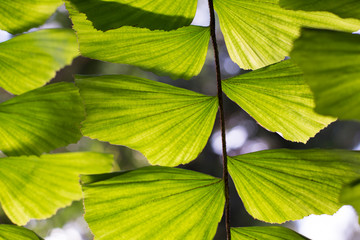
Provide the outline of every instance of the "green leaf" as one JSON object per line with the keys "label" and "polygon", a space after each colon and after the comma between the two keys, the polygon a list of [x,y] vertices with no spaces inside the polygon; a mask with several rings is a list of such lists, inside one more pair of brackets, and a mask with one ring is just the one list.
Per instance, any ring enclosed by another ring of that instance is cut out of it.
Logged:
{"label": "green leaf", "polygon": [[313,109],[315,106],[312,92],[304,80],[301,70],[289,60],[287,60],[276,64],[245,74],[223,81],[223,90],[229,98],[235,102],[259,122],[262,126],[271,131],[280,133],[285,139],[305,143],[309,138],[314,136],[319,131],[336,119],[316,114]]}
{"label": "green leaf", "polygon": [[56,83],[20,95],[0,104],[0,150],[9,155],[36,155],[76,142],[81,138],[80,123],[84,118],[84,110],[78,90],[72,83]]}
{"label": "green leaf", "polygon": [[304,0],[300,1],[296,0],[280,0],[280,4],[283,8],[295,10],[316,11],[326,11],[334,13],[341,17],[346,18],[360,18],[360,1],[356,0],[343,0],[339,1],[335,0]]}
{"label": "green leaf", "polygon": [[157,164],[171,166],[187,163],[196,158],[205,146],[213,128],[218,106],[218,102],[216,97],[207,96],[187,90],[150,80],[124,75],[111,75],[96,77],[84,77],[78,76],[76,81],[85,105],[87,117],[83,124],[82,132],[86,136],[115,144],[124,145],[142,152],[152,164]]}
{"label": "green leaf", "polygon": [[291,52],[291,56],[296,63],[301,67],[304,72],[306,81],[314,93],[316,106],[315,110],[321,114],[335,116],[347,120],[360,119],[360,36],[351,34],[336,32],[304,29],[300,38],[295,42],[293,51]]}
{"label": "green leaf", "polygon": [[315,28],[333,29],[351,32],[356,31],[360,29],[360,22],[352,19],[344,20],[330,13],[324,12],[315,12],[293,11],[284,9],[279,6],[279,0],[258,0],[254,1],[242,0],[214,0],[214,5],[219,17],[220,24],[231,59],[244,69],[257,69],[282,60],[288,55],[292,47],[293,41],[299,36],[300,28],[305,26]]}
{"label": "green leaf", "polygon": [[206,57],[210,36],[210,32],[208,27],[190,26],[171,31],[166,31],[158,30],[152,31],[148,29],[131,27],[127,26],[105,32],[99,31],[93,28],[90,21],[86,20],[85,14],[79,13],[74,6],[67,2],[67,6],[79,39],[80,48],[81,54],[87,57],[116,63],[131,64],[156,73],[160,75],[170,75],[173,79],[180,78],[188,79],[200,73]]}
{"label": "green leaf", "polygon": [[78,178],[79,174],[91,174],[111,171],[112,165],[113,157],[107,154],[93,153],[83,153],[70,153],[36,156],[27,156],[0,158],[0,202],[5,212],[11,221],[19,225],[25,225],[31,218],[40,219],[47,218],[54,214],[57,209],[67,206],[74,200],[78,200],[82,198],[81,190]]}
{"label": "green leaf", "polygon": [[0,224],[0,239],[7,240],[43,240],[42,238],[38,236],[32,231],[23,227],[16,226],[14,225],[10,225]]}
{"label": "green leaf", "polygon": [[31,28],[36,27],[44,23],[55,11],[62,3],[62,0],[4,0],[0,0],[0,20],[0,29],[4,30],[13,34],[24,32]]}
{"label": "green leaf", "polygon": [[0,43],[0,86],[12,93],[18,95],[42,86],[53,78],[58,70],[71,63],[73,59],[78,55],[76,36],[72,30],[60,29],[46,29],[17,36],[5,42]]}
{"label": "green leaf", "polygon": [[295,240],[309,240],[309,239],[301,235],[290,229],[284,227],[276,226],[271,226],[267,227],[249,227],[231,228],[231,238],[234,240],[284,240],[288,239]]}
{"label": "green leaf", "polygon": [[229,172],[235,184],[237,190],[248,212],[255,218],[264,221],[274,223],[282,223],[289,220],[295,220],[300,219],[311,214],[334,214],[342,205],[339,201],[341,190],[344,184],[360,177],[360,152],[340,150],[294,150],[281,149],[264,151],[232,157],[229,157]]}
{"label": "green leaf", "polygon": [[78,8],[80,12],[85,13],[87,17],[93,24],[96,29],[104,31],[119,28],[123,26],[131,26],[152,29],[173,30],[185,26],[190,25],[195,15],[197,6],[197,0],[167,1],[169,0],[140,0],[136,1],[130,0],[71,0],[72,3]]}
{"label": "green leaf", "polygon": [[359,224],[360,222],[360,178],[358,179],[356,179],[356,180],[346,184],[343,188],[341,193],[340,200],[343,204],[352,205],[356,210],[358,214],[359,218]]}
{"label": "green leaf", "polygon": [[222,216],[225,201],[224,190],[224,183],[219,179],[204,174],[182,169],[162,167],[147,167],[138,170],[104,175],[82,177],[85,209],[86,209],[85,218],[96,239],[103,240],[124,239],[213,239],[219,222]]}

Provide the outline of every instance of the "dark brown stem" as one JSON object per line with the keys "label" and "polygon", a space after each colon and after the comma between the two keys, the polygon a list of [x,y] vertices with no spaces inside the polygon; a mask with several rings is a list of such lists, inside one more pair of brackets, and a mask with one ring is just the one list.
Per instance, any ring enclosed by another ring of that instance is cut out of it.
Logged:
{"label": "dark brown stem", "polygon": [[229,214],[230,210],[229,197],[229,176],[227,163],[226,140],[226,133],[224,113],[223,94],[222,92],[221,75],[218,47],[216,37],[215,13],[213,4],[213,0],[208,0],[210,12],[210,28],[212,41],[213,45],[215,62],[216,71],[217,85],[217,93],[219,104],[220,119],[221,131],[222,140],[223,162],[223,177],[225,188],[225,223],[227,240],[231,240],[230,229],[230,223]]}

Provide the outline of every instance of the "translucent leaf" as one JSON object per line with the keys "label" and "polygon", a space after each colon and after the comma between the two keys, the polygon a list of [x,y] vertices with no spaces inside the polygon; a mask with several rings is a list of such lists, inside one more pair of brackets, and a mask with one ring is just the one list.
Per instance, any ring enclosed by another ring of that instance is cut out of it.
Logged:
{"label": "translucent leaf", "polygon": [[11,221],[19,225],[25,225],[31,218],[40,219],[47,218],[54,214],[59,208],[67,206],[74,200],[78,200],[82,198],[81,190],[78,178],[79,174],[92,174],[96,173],[109,172],[112,167],[112,156],[107,154],[93,153],[87,153],[70,153],[36,156],[27,156],[0,158],[0,202],[5,212]]}
{"label": "translucent leaf", "polygon": [[249,227],[231,228],[231,238],[234,240],[284,240],[288,239],[295,240],[309,240],[309,239],[299,234],[294,231],[284,227],[276,226],[271,226],[267,227]]}
{"label": "translucent leaf", "polygon": [[360,21],[352,20],[344,20],[330,13],[324,12],[315,12],[293,11],[284,9],[279,6],[279,0],[258,0],[254,1],[242,0],[214,0],[214,5],[219,17],[220,24],[231,59],[244,69],[257,69],[282,60],[288,55],[292,47],[292,43],[299,35],[300,27],[306,27],[342,30],[344,31],[353,32],[360,29]]}
{"label": "translucent leaf", "polygon": [[80,123],[84,118],[84,111],[78,90],[72,83],[56,83],[20,95],[0,104],[0,150],[9,156],[20,155],[36,155],[76,142],[81,138]]}
{"label": "translucent leaf", "polygon": [[82,132],[86,136],[115,144],[124,145],[142,152],[152,164],[157,164],[171,166],[187,163],[196,158],[205,146],[213,128],[218,106],[217,98],[204,95],[155,81],[124,75],[112,75],[88,78],[78,76],[76,81],[85,105],[87,117],[83,124]]}
{"label": "translucent leaf", "polygon": [[148,29],[131,27],[127,26],[105,32],[99,31],[93,28],[90,21],[86,20],[86,16],[78,12],[74,7],[67,3],[68,9],[78,36],[81,52],[84,56],[105,61],[134,65],[161,75],[169,75],[173,78],[183,78],[188,79],[200,73],[205,61],[210,37],[210,32],[208,27],[190,26],[171,31],[166,31],[158,30],[152,31]]}
{"label": "translucent leaf", "polygon": [[24,32],[31,28],[36,27],[44,23],[55,11],[62,3],[62,0],[4,0],[0,0],[0,20],[0,29],[7,31],[13,34]]}
{"label": "translucent leaf", "polygon": [[264,221],[274,223],[282,223],[289,220],[295,220],[300,219],[311,214],[334,214],[342,205],[339,200],[342,186],[346,183],[360,177],[360,152],[340,150],[294,150],[280,149],[278,150],[271,150],[242,155],[229,158],[229,171],[238,192],[248,212],[255,218]]}
{"label": "translucent leaf", "polygon": [[344,18],[360,18],[360,0],[343,0],[339,1],[335,0],[304,0],[300,1],[296,0],[280,0],[280,5],[287,9],[297,10],[314,11],[326,11],[334,13]]}
{"label": "translucent leaf", "polygon": [[343,204],[352,205],[356,210],[358,214],[359,218],[359,224],[360,222],[360,178],[358,179],[356,179],[356,180],[346,184],[343,188],[341,193],[340,200]]}
{"label": "translucent leaf", "polygon": [[313,95],[308,86],[305,82],[301,70],[289,60],[287,60],[276,64],[223,81],[223,90],[229,98],[235,102],[246,111],[265,128],[271,131],[280,133],[285,139],[298,142],[305,142],[334,120],[333,118],[322,116],[314,112],[313,108],[315,107]]}
{"label": "translucent leaf", "polygon": [[46,29],[17,36],[5,42],[0,43],[0,86],[11,93],[18,95],[42,86],[53,78],[58,70],[71,63],[74,57],[78,55],[76,36],[72,30],[60,29]]}
{"label": "translucent leaf", "polygon": [[30,230],[23,227],[12,225],[1,224],[0,227],[0,239],[5,240],[43,240],[43,239]]}
{"label": "translucent leaf", "polygon": [[219,222],[222,216],[225,201],[224,192],[224,185],[221,180],[204,174],[182,169],[162,167],[148,167],[137,170],[104,175],[82,176],[85,210],[85,218],[96,239],[102,240],[127,239],[213,239]]}
{"label": "translucent leaf", "polygon": [[78,8],[80,12],[85,13],[87,17],[93,24],[95,28],[104,31],[118,28],[124,26],[131,26],[152,29],[173,30],[185,26],[190,25],[195,15],[197,4],[197,0],[168,1],[169,0],[140,0],[136,1],[130,0],[71,0],[72,3]]}
{"label": "translucent leaf", "polygon": [[335,116],[341,119],[356,120],[360,120],[360,36],[351,34],[336,32],[304,29],[300,38],[295,43],[291,56],[296,63],[301,67],[304,72],[306,81],[314,93],[316,106],[315,110],[321,114]]}

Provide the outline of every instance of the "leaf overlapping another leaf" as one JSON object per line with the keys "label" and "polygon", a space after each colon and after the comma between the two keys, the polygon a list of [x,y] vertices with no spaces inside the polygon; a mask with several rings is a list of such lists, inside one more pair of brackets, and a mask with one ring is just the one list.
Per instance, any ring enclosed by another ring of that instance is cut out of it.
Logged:
{"label": "leaf overlapping another leaf", "polygon": [[291,53],[292,59],[301,67],[304,72],[305,80],[310,87],[314,94],[316,106],[315,110],[321,114],[334,116],[340,119],[351,120],[360,120],[360,36],[347,33],[336,32],[321,30],[304,29],[299,39],[295,41],[294,48]]}
{"label": "leaf overlapping another leaf", "polygon": [[108,75],[110,76],[88,77],[77,76],[76,82],[80,90],[81,97],[83,98],[88,118],[83,123],[82,132],[86,136],[115,144],[124,145],[142,152],[152,164],[171,166],[187,163],[196,158],[206,144],[213,128],[218,106],[218,102],[216,97],[207,96],[187,90],[150,80],[122,75]]}
{"label": "leaf overlapping another leaf", "polygon": [[153,30],[173,30],[181,27],[190,25],[195,15],[197,7],[197,0],[187,0],[177,1],[159,0],[155,1],[151,0],[137,0],[139,1],[125,0],[70,0],[80,12],[85,13],[87,17],[92,23],[96,29],[104,31],[119,28],[123,26],[131,26],[143,28],[147,28]]}
{"label": "leaf overlapping another leaf", "polygon": [[17,36],[5,42],[0,43],[0,86],[6,90],[14,94],[20,94],[42,86],[53,78],[58,70],[71,63],[73,59],[78,55],[77,43],[76,36],[72,30],[66,29],[46,29]]}
{"label": "leaf overlapping another leaf", "polygon": [[175,79],[180,78],[188,79],[200,73],[205,61],[210,37],[209,27],[190,26],[171,31],[156,30],[152,31],[148,29],[126,26],[105,32],[99,31],[92,26],[91,22],[86,19],[86,15],[78,11],[75,6],[68,1],[66,5],[73,23],[73,27],[77,33],[79,42],[80,50],[83,56],[105,61],[117,63],[129,64],[143,68],[143,69],[152,71],[160,75],[168,75]]}
{"label": "leaf overlapping another leaf", "polygon": [[351,19],[345,20],[326,12],[315,12],[293,11],[284,9],[279,6],[279,0],[258,0],[254,1],[240,0],[214,0],[214,6],[219,16],[220,26],[223,33],[228,51],[231,59],[244,69],[257,69],[274,63],[284,59],[289,53],[292,47],[293,41],[299,36],[300,28],[305,27],[340,30],[349,32],[353,32],[360,29],[360,21]]}
{"label": "leaf overlapping another leaf", "polygon": [[271,131],[280,133],[285,139],[298,142],[305,142],[319,131],[336,119],[322,116],[314,112],[315,105],[312,92],[304,80],[302,72],[290,59],[276,64],[245,74],[240,75],[223,81],[223,90],[229,98],[235,102],[246,111],[265,128]]}
{"label": "leaf overlapping another leaf", "polygon": [[360,18],[360,1],[356,0],[343,0],[339,1],[333,0],[300,0],[302,1],[294,0],[280,0],[280,4],[283,8],[295,10],[316,11],[326,11],[334,13],[344,18]]}
{"label": "leaf overlapping another leaf", "polygon": [[85,118],[84,114],[84,110],[78,90],[72,83],[56,83],[20,95],[0,104],[0,150],[9,156],[30,155],[37,155],[76,142],[81,138],[80,123]]}
{"label": "leaf overlapping another leaf", "polygon": [[30,230],[23,227],[21,227],[13,225],[9,225],[1,224],[0,227],[0,239],[5,240],[43,240],[43,239]]}
{"label": "leaf overlapping another leaf", "polygon": [[91,174],[107,172],[111,172],[113,159],[112,155],[96,153],[84,152],[82,153],[68,153],[37,156],[27,156],[0,158],[0,202],[5,212],[11,221],[19,225],[25,225],[31,218],[40,219],[47,218],[54,214],[59,208],[67,206],[73,201],[81,199],[82,195],[79,183],[79,174]]}
{"label": "leaf overlapping another leaf", "polygon": [[276,226],[270,226],[268,227],[247,227],[235,228],[231,228],[231,236],[233,240],[284,240],[288,239],[295,240],[309,240],[309,239],[299,234],[294,231],[284,227]]}
{"label": "leaf overlapping another leaf", "polygon": [[24,32],[31,28],[36,27],[44,23],[55,11],[59,6],[63,3],[62,0],[15,0],[17,1],[9,0],[0,0],[0,20],[0,29],[7,31],[13,34]]}
{"label": "leaf overlapping another leaf", "polygon": [[83,176],[82,180],[84,195],[84,202],[86,210],[85,218],[96,238],[100,240],[131,239],[213,239],[224,209],[224,184],[222,180],[204,174],[182,169],[155,166],[138,169],[138,170],[101,175]]}
{"label": "leaf overlapping another leaf", "polygon": [[334,214],[342,205],[339,199],[343,185],[360,177],[360,152],[341,150],[294,150],[280,149],[257,152],[233,157],[229,157],[229,172],[235,184],[237,190],[248,212],[257,219],[268,222],[275,223],[282,223],[286,221],[300,219],[311,214]]}

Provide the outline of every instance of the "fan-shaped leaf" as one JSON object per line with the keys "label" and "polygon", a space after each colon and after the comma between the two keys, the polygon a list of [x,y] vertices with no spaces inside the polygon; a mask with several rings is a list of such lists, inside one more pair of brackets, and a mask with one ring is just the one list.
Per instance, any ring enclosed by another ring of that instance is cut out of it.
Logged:
{"label": "fan-shaped leaf", "polygon": [[287,60],[267,67],[223,81],[223,89],[227,96],[235,102],[246,111],[268,130],[280,133],[285,139],[300,142],[305,142],[319,131],[336,119],[316,114],[313,109],[315,106],[312,93],[304,81],[302,72],[298,67],[289,60]]}
{"label": "fan-shaped leaf", "polygon": [[148,167],[137,170],[104,175],[86,176],[82,177],[84,196],[84,202],[86,211],[85,218],[96,239],[102,240],[125,239],[200,239],[204,240],[213,238],[222,215],[225,200],[224,193],[224,185],[221,180],[204,174],[182,169],[162,167]]}
{"label": "fan-shaped leaf", "polygon": [[334,214],[342,205],[339,200],[342,186],[346,183],[360,177],[360,152],[340,150],[294,150],[280,149],[278,150],[271,150],[247,154],[229,158],[229,171],[238,192],[248,212],[254,217],[260,220],[273,223],[281,223],[290,220],[297,220],[311,214]]}
{"label": "fan-shaped leaf", "polygon": [[78,56],[77,43],[76,37],[72,30],[60,29],[46,29],[17,36],[5,42],[0,43],[0,86],[6,90],[14,94],[20,94],[42,86],[49,81],[55,76],[56,71],[71,63],[74,57]]}
{"label": "fan-shaped leaf", "polygon": [[341,119],[360,120],[360,36],[345,33],[304,29],[300,38],[295,43],[291,56],[296,63],[301,67],[304,72],[305,79],[314,93],[316,106],[315,110],[321,114],[335,116]]}
{"label": "fan-shaped leaf", "polygon": [[111,171],[112,159],[111,155],[96,153],[62,153],[64,154],[43,155],[40,157],[32,156],[28,156],[0,158],[0,201],[3,208],[8,217],[15,223],[19,225],[24,225],[32,218],[40,219],[47,218],[54,214],[57,209],[69,205],[72,201],[81,199],[82,195],[78,179],[79,174],[89,174],[107,172]]}
{"label": "fan-shaped leaf", "polygon": [[87,20],[85,14],[79,13],[74,6],[68,2],[67,7],[74,24],[74,28],[77,32],[80,46],[80,51],[84,56],[110,62],[135,65],[144,69],[152,71],[161,75],[169,75],[173,78],[183,78],[188,79],[200,73],[205,61],[210,35],[209,27],[188,26],[170,32],[159,30],[152,31],[148,29],[131,27],[127,26],[105,32],[98,31],[92,27],[91,22]]}
{"label": "fan-shaped leaf", "polygon": [[13,34],[24,32],[31,28],[36,27],[44,23],[55,11],[62,3],[62,0],[15,0],[17,1],[9,0],[0,0],[0,20],[0,29],[7,31]]}
{"label": "fan-shaped leaf", "polygon": [[69,144],[77,141],[81,138],[80,123],[84,118],[84,111],[78,90],[72,83],[56,83],[20,95],[0,104],[0,150],[9,155],[37,155]]}
{"label": "fan-shaped leaf", "polygon": [[195,15],[197,4],[197,0],[168,1],[169,0],[142,0],[138,1],[128,0],[71,0],[72,3],[78,8],[80,12],[85,13],[88,19],[93,23],[94,27],[100,30],[105,31],[125,26],[131,26],[152,29],[173,30],[185,26],[190,25]]}
{"label": "fan-shaped leaf", "polygon": [[287,56],[291,49],[293,41],[299,36],[300,27],[304,26],[317,28],[334,29],[352,32],[357,31],[360,27],[360,22],[355,20],[344,20],[332,14],[325,12],[313,12],[293,11],[284,9],[279,6],[279,0],[258,0],[254,1],[240,0],[214,0],[214,5],[219,17],[220,24],[230,56],[241,68],[248,69],[257,69],[282,60]]}
{"label": "fan-shaped leaf", "polygon": [[340,1],[334,0],[300,0],[302,1],[294,0],[280,0],[280,5],[287,9],[297,10],[314,11],[326,11],[334,13],[344,18],[360,18],[360,1],[356,0],[344,0]]}
{"label": "fan-shaped leaf", "polygon": [[276,226],[270,226],[268,227],[247,227],[235,228],[231,228],[231,236],[233,240],[285,240],[289,239],[294,240],[309,240],[309,239],[299,234],[294,231],[284,227]]}
{"label": "fan-shaped leaf", "polygon": [[174,166],[194,160],[205,146],[213,128],[218,106],[217,98],[204,95],[162,83],[135,77],[120,75],[87,78],[78,76],[76,81],[85,105],[87,117],[83,124],[82,131],[84,135],[114,144],[126,145],[143,153],[152,164]]}
{"label": "fan-shaped leaf", "polygon": [[9,225],[1,224],[0,227],[0,239],[5,240],[43,240],[43,239],[30,230],[25,228],[13,225]]}

